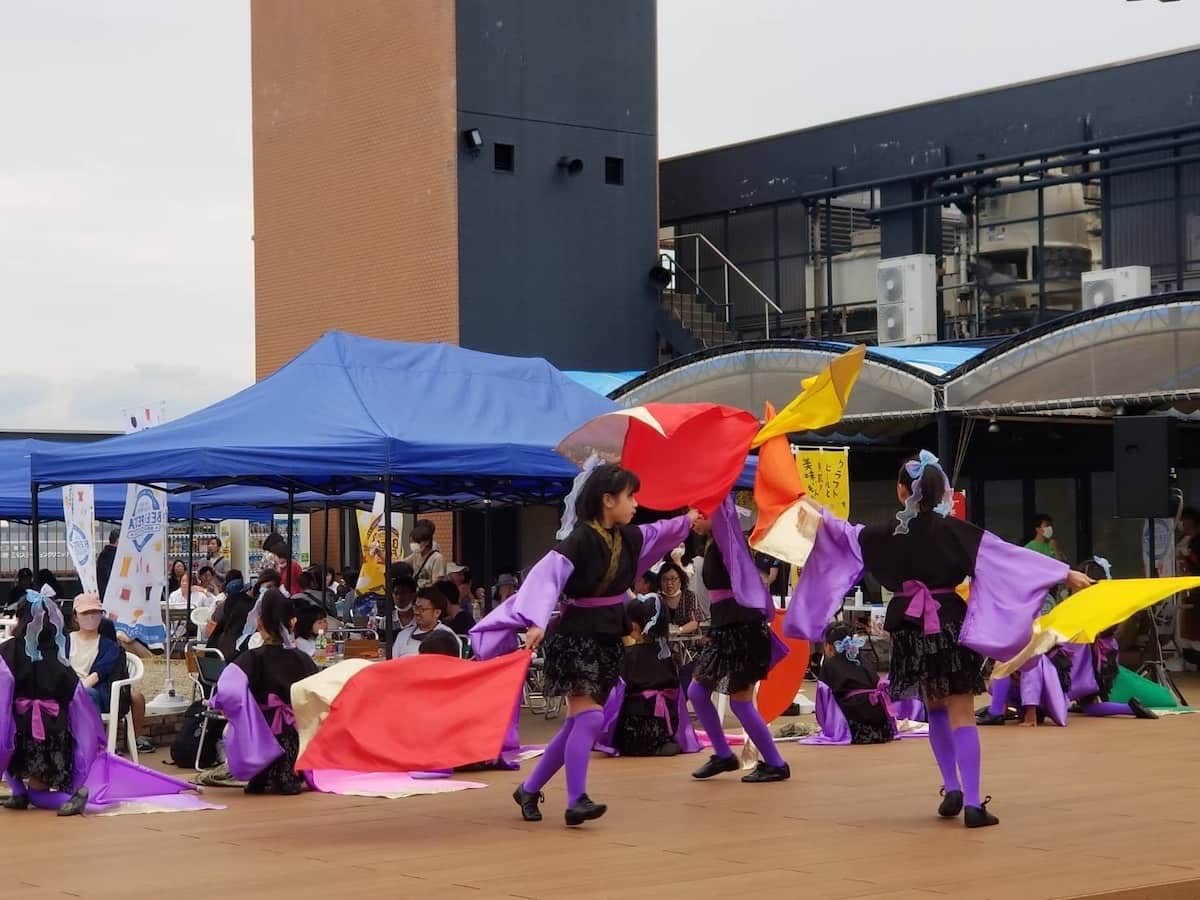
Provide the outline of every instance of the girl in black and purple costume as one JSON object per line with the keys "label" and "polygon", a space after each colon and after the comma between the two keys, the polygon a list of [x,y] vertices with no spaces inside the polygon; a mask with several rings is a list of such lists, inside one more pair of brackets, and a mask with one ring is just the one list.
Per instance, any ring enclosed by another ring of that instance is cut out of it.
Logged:
{"label": "girl in black and purple costume", "polygon": [[[545,695],[567,697],[568,717],[531,774],[513,793],[526,821],[541,821],[541,789],[560,768],[566,768],[567,795],[566,824],[573,827],[604,815],[607,806],[593,802],[585,792],[589,758],[603,726],[603,706],[620,675],[624,637],[631,632],[625,606],[634,579],[684,540],[692,527],[707,531],[697,511],[649,525],[632,526],[640,482],[635,474],[614,464],[597,465],[583,486],[575,506],[577,523],[568,536],[531,570],[519,592],[478,623],[471,631],[476,656],[487,659],[514,647],[516,631],[526,630],[526,649],[536,649],[545,638]],[[547,637],[545,628],[563,596],[562,615]]]}

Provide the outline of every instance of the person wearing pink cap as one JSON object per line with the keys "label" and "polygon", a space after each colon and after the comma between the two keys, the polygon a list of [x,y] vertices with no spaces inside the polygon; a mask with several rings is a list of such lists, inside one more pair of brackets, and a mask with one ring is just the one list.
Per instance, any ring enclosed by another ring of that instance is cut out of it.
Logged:
{"label": "person wearing pink cap", "polygon": [[118,675],[118,669],[124,659],[124,652],[118,642],[99,633],[104,612],[100,597],[93,593],[84,593],[74,599],[73,610],[79,629],[69,636],[69,658],[71,665],[98,711],[103,714],[110,712],[111,684]]}

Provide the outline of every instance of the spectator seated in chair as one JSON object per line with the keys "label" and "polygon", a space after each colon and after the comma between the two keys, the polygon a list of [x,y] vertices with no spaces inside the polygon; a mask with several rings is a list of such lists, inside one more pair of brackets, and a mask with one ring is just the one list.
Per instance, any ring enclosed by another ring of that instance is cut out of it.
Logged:
{"label": "spectator seated in chair", "polygon": [[400,631],[395,640],[393,647],[393,657],[398,658],[417,654],[423,641],[432,633],[440,630],[457,639],[453,631],[440,622],[448,607],[446,594],[435,585],[419,589],[417,599],[413,606],[415,617],[412,623]]}

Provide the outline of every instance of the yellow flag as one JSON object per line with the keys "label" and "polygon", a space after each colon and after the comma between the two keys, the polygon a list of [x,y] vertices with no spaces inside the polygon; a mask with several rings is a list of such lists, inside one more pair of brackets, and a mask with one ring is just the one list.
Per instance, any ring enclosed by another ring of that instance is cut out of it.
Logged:
{"label": "yellow flag", "polygon": [[1200,577],[1103,580],[1073,595],[1033,622],[1033,632],[1030,642],[1016,657],[995,668],[992,678],[1004,677],[1019,669],[1030,659],[1062,643],[1091,643],[1105,630],[1124,621],[1134,614],[1174,594],[1200,587]]}
{"label": "yellow flag", "polygon": [[823,428],[837,423],[843,416],[847,400],[860,372],[865,357],[866,345],[859,345],[833,359],[818,375],[803,380],[801,392],[757,433],[751,445],[752,449],[758,447],[773,437]]}

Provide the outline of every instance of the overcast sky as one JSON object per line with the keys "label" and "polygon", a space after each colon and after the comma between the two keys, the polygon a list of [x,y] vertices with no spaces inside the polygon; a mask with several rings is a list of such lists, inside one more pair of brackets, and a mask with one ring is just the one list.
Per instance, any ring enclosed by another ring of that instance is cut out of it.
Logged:
{"label": "overcast sky", "polygon": [[[162,0],[0,0],[0,94],[4,124],[0,139],[0,302],[5,350],[0,356],[0,427],[119,429],[121,408],[165,402],[169,419],[178,417],[250,383],[253,366],[248,0],[185,3]],[[1002,0],[659,0],[661,155],[669,156],[943,96],[1177,48],[1200,34],[1200,0]]]}

